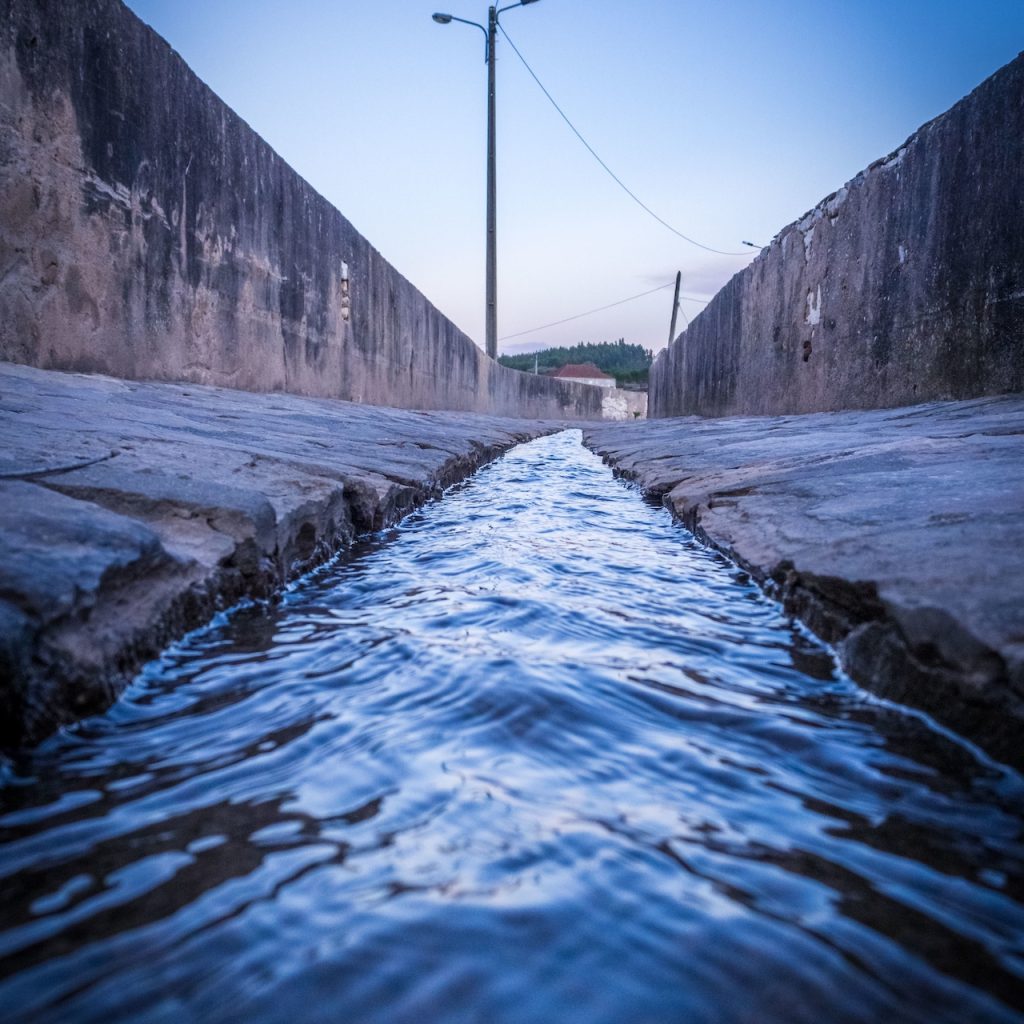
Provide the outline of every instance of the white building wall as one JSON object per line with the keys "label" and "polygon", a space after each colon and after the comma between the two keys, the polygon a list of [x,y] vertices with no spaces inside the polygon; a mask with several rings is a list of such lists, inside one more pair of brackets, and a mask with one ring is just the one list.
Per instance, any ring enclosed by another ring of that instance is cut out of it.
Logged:
{"label": "white building wall", "polygon": [[646,392],[632,391],[613,388],[602,398],[602,419],[621,420],[646,419],[647,414],[647,407],[648,397]]}

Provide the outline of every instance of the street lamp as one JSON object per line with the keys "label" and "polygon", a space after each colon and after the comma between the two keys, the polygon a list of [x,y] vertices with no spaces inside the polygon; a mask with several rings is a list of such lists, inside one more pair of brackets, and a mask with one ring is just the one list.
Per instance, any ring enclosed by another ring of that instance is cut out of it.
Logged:
{"label": "street lamp", "polygon": [[433,13],[433,20],[440,24],[448,24],[454,21],[480,28],[485,36],[485,60],[488,66],[487,176],[486,225],[486,306],[485,313],[486,353],[493,359],[497,359],[497,296],[496,221],[496,161],[495,102],[495,53],[496,35],[500,14],[510,9],[537,2],[537,0],[520,0],[501,8],[489,6],[487,27],[475,22],[444,13]]}

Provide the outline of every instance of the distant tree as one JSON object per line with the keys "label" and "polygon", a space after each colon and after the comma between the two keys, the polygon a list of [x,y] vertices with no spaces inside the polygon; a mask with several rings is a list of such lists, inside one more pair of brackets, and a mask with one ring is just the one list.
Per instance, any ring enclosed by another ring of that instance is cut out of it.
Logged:
{"label": "distant tree", "polygon": [[536,363],[539,372],[546,373],[571,363],[592,363],[606,373],[616,378],[617,384],[635,383],[646,383],[650,366],[653,360],[653,351],[638,344],[628,344],[621,338],[616,341],[595,343],[582,342],[570,347],[555,347],[532,353],[500,356],[498,362],[508,367],[528,372],[533,370]]}

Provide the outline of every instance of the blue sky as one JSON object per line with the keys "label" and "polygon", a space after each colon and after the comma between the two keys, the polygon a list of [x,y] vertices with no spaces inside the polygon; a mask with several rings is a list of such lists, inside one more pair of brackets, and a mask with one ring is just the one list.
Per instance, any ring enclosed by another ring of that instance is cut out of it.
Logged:
{"label": "blue sky", "polygon": [[[607,164],[644,202],[679,230],[717,249],[740,250],[742,239],[761,243],[956,101],[1024,48],[1024,0],[818,0],[708,0],[543,0],[503,15],[504,27],[550,92]],[[481,32],[458,24],[439,26],[429,16],[437,9],[480,22],[487,18],[483,0],[293,0],[288,5],[257,0],[129,0],[129,6],[172,45],[199,75],[445,313],[482,345],[486,75]],[[498,46],[498,174],[499,338],[646,291],[683,273],[683,293],[707,299],[752,257],[718,257],[682,242],[633,204],[570,133],[503,39]],[[501,352],[622,337],[656,349],[666,344],[672,293],[664,291],[564,325],[499,343]],[[702,305],[685,301],[682,311],[694,316]]]}

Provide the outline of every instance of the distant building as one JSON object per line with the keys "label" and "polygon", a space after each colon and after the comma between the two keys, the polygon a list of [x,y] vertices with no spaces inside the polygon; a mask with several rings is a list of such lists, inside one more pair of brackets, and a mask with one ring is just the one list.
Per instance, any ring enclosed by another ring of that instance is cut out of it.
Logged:
{"label": "distant building", "polygon": [[614,388],[616,384],[615,378],[605,373],[592,363],[585,363],[581,364],[568,364],[551,373],[550,376],[561,379],[571,380],[578,383],[588,384],[608,388]]}

